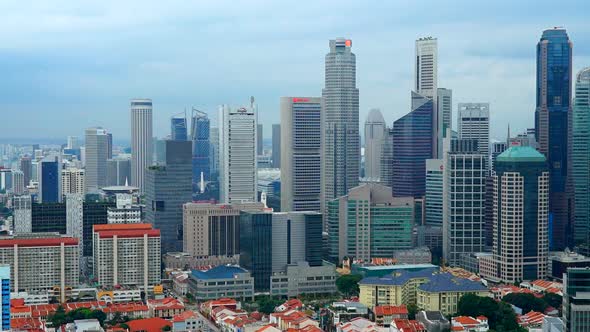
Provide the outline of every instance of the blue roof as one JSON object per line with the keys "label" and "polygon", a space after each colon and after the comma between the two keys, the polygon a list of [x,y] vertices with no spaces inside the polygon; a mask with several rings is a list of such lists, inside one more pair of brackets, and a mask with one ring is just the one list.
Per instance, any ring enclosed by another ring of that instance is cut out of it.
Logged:
{"label": "blue roof", "polygon": [[221,265],[206,271],[192,270],[192,276],[198,279],[204,280],[211,279],[233,279],[235,274],[248,273],[248,271],[238,266],[226,265]]}
{"label": "blue roof", "polygon": [[429,292],[448,292],[471,291],[487,291],[487,287],[485,287],[482,283],[478,281],[474,281],[467,279],[456,277],[449,273],[440,273],[432,276],[429,282],[423,284],[418,287],[421,290]]}
{"label": "blue roof", "polygon": [[434,274],[439,273],[439,267],[434,267],[432,268],[427,268],[420,270],[403,270],[381,277],[370,277],[362,279],[359,283],[361,285],[403,285],[408,281],[412,279],[421,278],[431,278]]}

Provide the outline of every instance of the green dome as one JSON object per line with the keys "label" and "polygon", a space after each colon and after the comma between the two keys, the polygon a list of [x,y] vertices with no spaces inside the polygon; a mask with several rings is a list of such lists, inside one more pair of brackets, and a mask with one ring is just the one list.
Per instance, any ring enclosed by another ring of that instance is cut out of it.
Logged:
{"label": "green dome", "polygon": [[497,157],[497,161],[510,162],[529,162],[533,161],[540,162],[546,162],[546,157],[535,149],[529,146],[513,146],[508,149],[502,153]]}

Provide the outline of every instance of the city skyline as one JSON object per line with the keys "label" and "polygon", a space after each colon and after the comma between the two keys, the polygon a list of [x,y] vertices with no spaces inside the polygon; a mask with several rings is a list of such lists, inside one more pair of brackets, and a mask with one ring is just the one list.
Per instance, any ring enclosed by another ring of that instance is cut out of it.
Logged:
{"label": "city skyline", "polygon": [[[532,6],[527,2],[511,5],[507,11],[507,3],[484,4],[458,3],[466,11],[485,11],[488,15],[469,18],[445,6],[418,4],[376,4],[369,9],[361,4],[346,3],[324,20],[296,20],[292,18],[309,11],[327,9],[330,4],[312,4],[293,8],[286,17],[275,5],[266,6],[264,11],[252,11],[256,6],[199,3],[160,10],[156,4],[138,7],[133,4],[115,5],[106,3],[81,9],[65,6],[60,10],[37,5],[26,15],[32,26],[14,28],[25,13],[16,5],[4,4],[0,7],[10,18],[0,24],[7,32],[2,68],[9,78],[2,85],[7,97],[0,103],[0,109],[11,112],[11,118],[24,126],[13,126],[0,133],[0,139],[28,137],[41,139],[83,135],[81,130],[68,129],[66,118],[84,127],[101,126],[113,133],[116,142],[128,141],[129,120],[124,115],[130,98],[143,97],[154,99],[154,134],[160,138],[168,133],[170,116],[192,106],[206,111],[215,122],[215,110],[220,103],[236,106],[251,95],[256,96],[264,127],[279,122],[279,97],[289,95],[318,95],[322,87],[325,40],[340,37],[352,38],[357,56],[358,87],[360,91],[360,118],[364,119],[371,108],[380,108],[388,125],[408,112],[410,103],[407,93],[412,87],[414,39],[431,35],[439,40],[439,86],[453,89],[453,118],[458,103],[484,100],[491,104],[491,138],[503,138],[509,119],[513,132],[519,132],[533,126],[535,81],[534,46],[542,29],[561,24],[567,29],[574,44],[574,73],[590,62],[590,44],[584,32],[589,25],[577,9],[583,2],[574,1],[563,5],[563,15],[542,12],[542,5]],[[131,21],[122,14],[131,10],[138,13]],[[230,55],[241,49],[246,49],[238,59]],[[155,43],[158,47],[147,52],[140,51]],[[527,11],[527,17],[518,17],[519,8]],[[504,18],[492,18],[501,11]],[[89,39],[96,42],[87,46]],[[74,30],[78,33],[63,34]]]}

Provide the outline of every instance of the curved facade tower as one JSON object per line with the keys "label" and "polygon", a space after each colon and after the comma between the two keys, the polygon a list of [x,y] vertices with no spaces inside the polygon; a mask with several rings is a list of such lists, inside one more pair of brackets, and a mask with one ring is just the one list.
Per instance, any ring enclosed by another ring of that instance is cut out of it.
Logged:
{"label": "curved facade tower", "polygon": [[131,182],[133,186],[139,187],[141,192],[144,192],[145,170],[151,163],[152,159],[152,103],[151,99],[133,99],[131,102],[131,147],[132,151],[131,168],[132,172],[131,177]]}

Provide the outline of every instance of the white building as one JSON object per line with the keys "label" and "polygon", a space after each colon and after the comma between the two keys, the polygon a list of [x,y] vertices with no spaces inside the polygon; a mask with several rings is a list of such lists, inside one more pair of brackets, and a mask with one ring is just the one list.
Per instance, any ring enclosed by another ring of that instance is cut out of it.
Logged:
{"label": "white building", "polygon": [[458,133],[460,139],[478,139],[479,152],[485,156],[489,155],[490,134],[489,131],[489,103],[458,103]]}
{"label": "white building", "polygon": [[389,138],[387,128],[383,117],[381,113],[378,109],[372,109],[369,113],[364,125],[365,148],[364,152],[365,162],[365,178],[380,180],[382,164],[382,151],[385,140]]}
{"label": "white building", "polygon": [[64,197],[62,196],[69,194],[85,194],[85,170],[77,168],[66,168],[61,171],[61,191],[60,196]]}
{"label": "white building", "polygon": [[219,131],[220,139],[219,143],[220,173],[219,181],[220,189],[220,201],[226,203],[253,202],[257,201],[257,168],[256,149],[257,113],[256,106],[252,103],[250,108],[241,107],[239,108],[232,108],[227,105],[222,105],[219,109]]}
{"label": "white building", "polygon": [[415,43],[415,52],[416,56],[415,69],[415,85],[414,89],[417,93],[427,97],[434,98],[437,96],[437,59],[438,55],[437,44],[437,39],[432,37],[426,37],[424,38],[419,38]]}
{"label": "white building", "polygon": [[142,212],[141,206],[133,204],[133,195],[129,194],[116,194],[116,207],[109,207],[107,210],[107,222],[110,224],[128,224],[139,223],[141,222]]}
{"label": "white building", "polygon": [[76,193],[72,194],[66,194],[64,199],[66,203],[66,235],[79,239],[80,260],[82,260],[83,252],[83,214],[84,194],[80,193]]}
{"label": "white building", "polygon": [[32,199],[31,195],[24,195],[22,196],[17,196],[13,197],[13,221],[14,219],[13,231],[15,234],[26,233],[32,233]]}
{"label": "white building", "polygon": [[132,152],[131,167],[131,184],[140,188],[140,192],[144,192],[145,170],[152,162],[152,99],[133,99],[131,102],[131,148]]}

